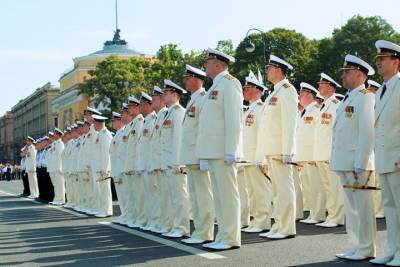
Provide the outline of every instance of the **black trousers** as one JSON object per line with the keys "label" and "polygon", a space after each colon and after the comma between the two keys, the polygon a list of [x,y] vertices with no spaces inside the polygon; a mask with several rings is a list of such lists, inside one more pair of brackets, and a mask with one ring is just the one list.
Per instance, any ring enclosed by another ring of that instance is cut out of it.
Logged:
{"label": "black trousers", "polygon": [[26,171],[25,173],[24,169],[21,173],[22,177],[23,186],[23,190],[22,194],[25,195],[30,195],[30,191],[29,186],[28,175]]}
{"label": "black trousers", "polygon": [[38,169],[38,173],[39,193],[39,198],[46,201],[52,201],[54,197],[54,188],[52,183],[48,171],[47,173],[47,168],[43,167],[39,168]]}
{"label": "black trousers", "polygon": [[44,176],[43,168],[39,167],[41,168],[37,168],[36,173],[37,173],[37,177],[39,193],[39,199],[41,199],[46,200],[46,196],[47,192],[46,192],[47,190],[45,185]]}

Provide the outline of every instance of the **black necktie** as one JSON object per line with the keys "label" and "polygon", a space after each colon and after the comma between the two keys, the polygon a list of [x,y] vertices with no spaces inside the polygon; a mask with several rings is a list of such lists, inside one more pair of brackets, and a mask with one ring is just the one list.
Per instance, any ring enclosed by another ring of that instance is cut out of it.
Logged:
{"label": "black necktie", "polygon": [[301,117],[303,117],[306,111],[306,109],[303,109],[302,114],[301,112]]}
{"label": "black necktie", "polygon": [[321,106],[320,111],[325,107],[325,106],[324,102]]}
{"label": "black necktie", "polygon": [[345,102],[349,95],[347,94],[346,94],[343,100],[343,102]]}
{"label": "black necktie", "polygon": [[382,91],[380,95],[380,99],[382,99],[382,98],[385,93],[387,88],[386,85],[386,83],[383,87]]}

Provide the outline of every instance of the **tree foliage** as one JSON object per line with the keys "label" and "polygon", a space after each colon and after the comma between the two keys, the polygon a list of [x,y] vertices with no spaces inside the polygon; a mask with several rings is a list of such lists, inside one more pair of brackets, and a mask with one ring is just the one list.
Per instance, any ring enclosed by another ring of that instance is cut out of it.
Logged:
{"label": "tree foliage", "polygon": [[[371,66],[375,67],[375,59],[376,49],[374,44],[377,40],[382,39],[392,41],[396,43],[400,43],[400,34],[394,30],[392,26],[379,16],[369,17],[354,16],[343,26],[334,30],[331,38],[326,38],[319,41],[319,51],[318,55],[314,60],[319,70],[328,73],[338,80],[340,80],[340,67],[343,65],[345,54],[352,54],[357,56],[368,62]],[[378,74],[373,77],[373,79],[379,80]]]}
{"label": "tree foliage", "polygon": [[[369,17],[354,16],[343,26],[334,30],[331,37],[315,40],[311,40],[296,31],[282,28],[276,28],[264,33],[263,36],[257,33],[244,38],[235,49],[231,40],[220,40],[215,48],[236,57],[236,62],[230,66],[230,72],[243,82],[250,70],[256,72],[260,70],[263,75],[270,53],[286,60],[294,66],[294,70],[291,75],[292,82],[298,87],[299,83],[303,81],[316,85],[319,79],[319,73],[324,72],[340,82],[340,68],[343,64],[344,56],[349,53],[359,56],[374,66],[374,58],[376,51],[374,44],[376,40],[381,39],[391,40],[396,43],[400,43],[400,34],[394,30],[392,26],[379,16]],[[207,56],[207,50],[193,51],[185,53],[175,44],[166,44],[161,46],[153,58],[134,57],[127,59],[123,59],[116,56],[112,56],[97,64],[96,69],[88,73],[93,77],[81,86],[81,92],[93,97],[96,103],[106,103],[106,107],[110,110],[118,109],[130,93],[138,95],[140,91],[150,92],[154,85],[163,86],[164,79],[169,79],[180,85],[184,85],[182,81],[186,63],[201,69]],[[251,54],[245,50],[246,42],[250,39],[255,45],[255,49]],[[266,59],[263,58],[263,39],[265,39],[265,53]],[[211,80],[206,80],[206,88],[211,85]],[[188,99],[184,97],[182,103]]]}

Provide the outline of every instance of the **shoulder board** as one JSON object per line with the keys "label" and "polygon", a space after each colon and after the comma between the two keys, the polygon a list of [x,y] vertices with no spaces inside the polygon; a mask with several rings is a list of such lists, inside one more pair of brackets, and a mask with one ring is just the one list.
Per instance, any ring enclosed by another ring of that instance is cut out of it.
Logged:
{"label": "shoulder board", "polygon": [[233,80],[235,78],[233,76],[229,74],[226,74],[223,76],[229,80]]}
{"label": "shoulder board", "polygon": [[290,85],[288,83],[284,83],[283,86],[285,88],[290,88]]}
{"label": "shoulder board", "polygon": [[140,118],[137,120],[142,121],[145,119],[143,117],[138,117]]}
{"label": "shoulder board", "polygon": [[203,90],[200,94],[201,96],[205,96],[206,94],[205,90],[204,92]]}
{"label": "shoulder board", "polygon": [[375,91],[374,91],[369,88],[365,88],[365,89],[360,90],[360,93],[367,94],[367,93],[371,93],[375,94]]}
{"label": "shoulder board", "polygon": [[321,106],[321,105],[317,103],[314,105],[316,108],[320,108]]}
{"label": "shoulder board", "polygon": [[157,116],[154,112],[152,115],[153,120],[154,119],[158,118],[157,117]]}
{"label": "shoulder board", "polygon": [[258,102],[257,105],[261,106],[265,103],[262,102]]}
{"label": "shoulder board", "polygon": [[340,102],[336,99],[334,99],[331,101],[335,104],[338,104]]}
{"label": "shoulder board", "polygon": [[173,109],[178,110],[182,108],[180,105],[177,105],[173,107],[175,108]]}

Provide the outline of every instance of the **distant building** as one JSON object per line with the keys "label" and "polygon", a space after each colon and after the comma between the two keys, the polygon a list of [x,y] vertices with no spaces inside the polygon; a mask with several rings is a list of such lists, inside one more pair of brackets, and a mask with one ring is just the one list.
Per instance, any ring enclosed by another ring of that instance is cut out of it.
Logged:
{"label": "distant building", "polygon": [[53,115],[58,121],[58,126],[63,129],[78,119],[82,119],[84,110],[89,105],[90,101],[88,95],[79,94],[79,88],[86,80],[91,78],[88,72],[90,70],[94,70],[96,66],[99,62],[112,55],[115,55],[123,58],[127,58],[135,56],[150,57],[150,56],[144,54],[128,48],[127,41],[120,39],[120,31],[118,28],[114,34],[113,40],[105,42],[102,50],[100,50],[85,56],[79,57],[73,59],[74,64],[73,68],[63,73],[59,79],[61,94],[52,101]]}
{"label": "distant building", "polygon": [[14,143],[14,138],[13,134],[14,128],[13,116],[11,112],[7,111],[4,115],[5,116],[0,117],[0,163],[8,163],[6,162],[14,163],[14,151],[13,147]]}
{"label": "distant building", "polygon": [[27,135],[37,138],[47,134],[49,130],[58,124],[57,119],[54,119],[52,115],[51,103],[60,93],[60,89],[53,86],[49,83],[37,89],[29,96],[24,99],[19,101],[16,105],[12,107],[11,112],[13,117],[14,125],[13,136],[14,134],[14,157],[15,159],[19,158],[19,150],[24,144]]}

